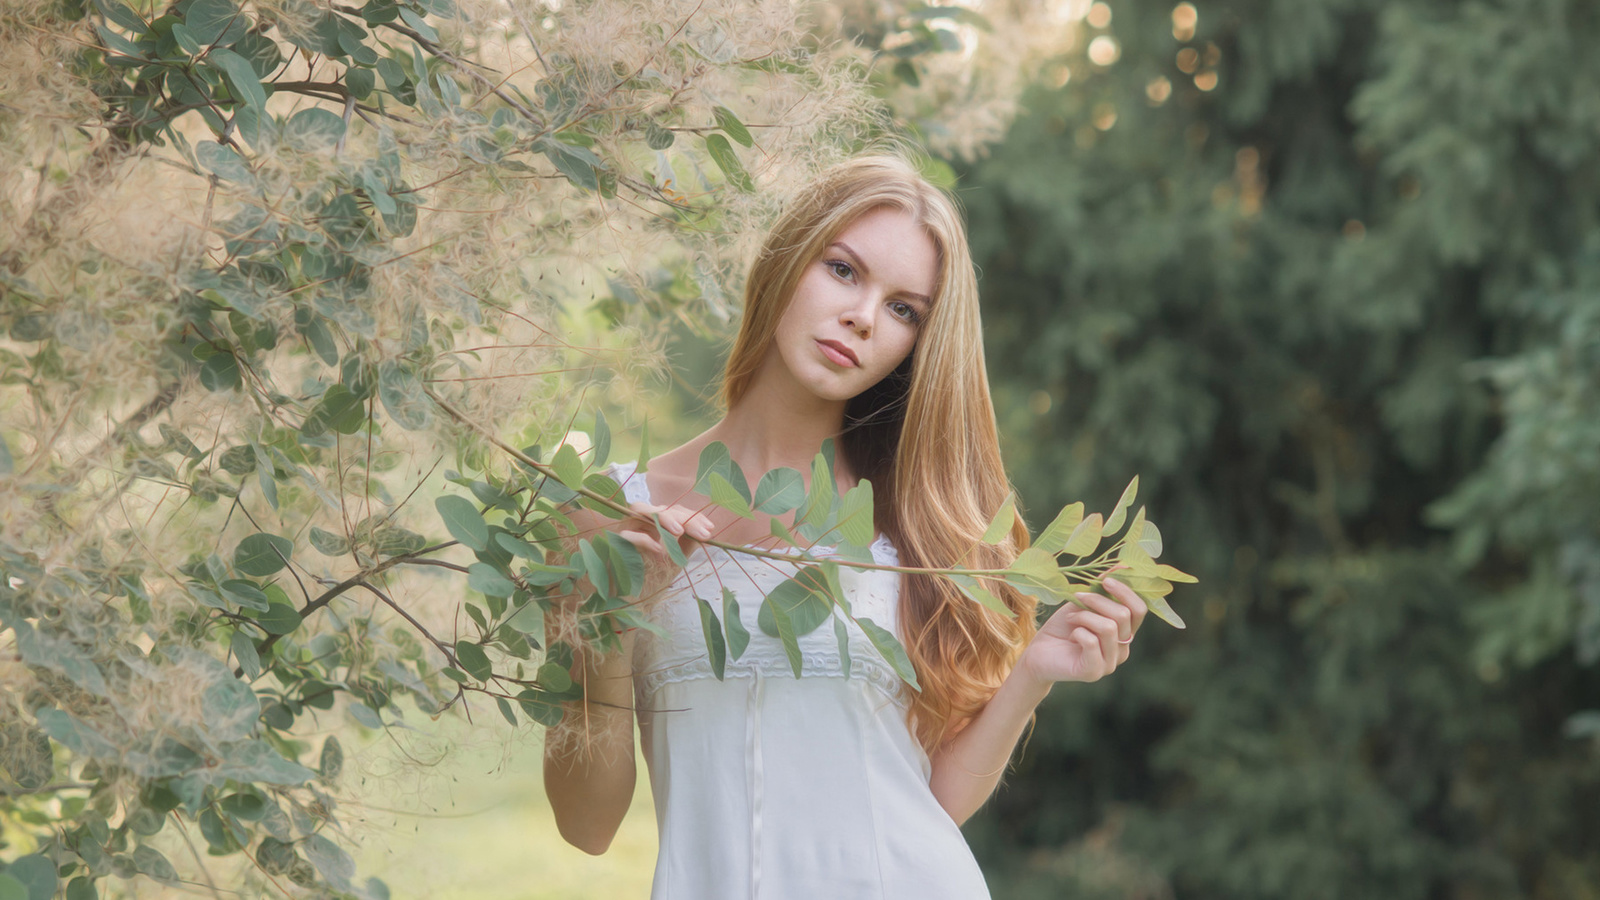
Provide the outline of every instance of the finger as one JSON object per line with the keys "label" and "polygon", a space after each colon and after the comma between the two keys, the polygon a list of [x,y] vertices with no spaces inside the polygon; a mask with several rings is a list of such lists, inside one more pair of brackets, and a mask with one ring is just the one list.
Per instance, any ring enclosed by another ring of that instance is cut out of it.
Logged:
{"label": "finger", "polygon": [[1126,604],[1097,594],[1084,592],[1077,595],[1094,613],[1108,617],[1117,623],[1117,638],[1119,642],[1132,640],[1136,627],[1132,612]]}
{"label": "finger", "polygon": [[1109,673],[1120,659],[1120,646],[1117,634],[1118,625],[1115,620],[1103,615],[1095,614],[1086,617],[1080,626],[1090,631],[1098,638],[1098,653],[1107,665],[1105,672]]}
{"label": "finger", "polygon": [[1106,663],[1102,655],[1100,638],[1092,631],[1083,627],[1074,631],[1070,639],[1080,647],[1081,668],[1080,673],[1081,680],[1086,683],[1097,681],[1106,674]]}
{"label": "finger", "polygon": [[699,512],[694,512],[685,523],[685,534],[689,535],[700,541],[709,540],[714,532],[714,525],[709,516]]}
{"label": "finger", "polygon": [[1130,611],[1133,631],[1137,631],[1147,615],[1148,606],[1142,598],[1130,587],[1118,579],[1108,577],[1104,579],[1102,583],[1111,594]]}
{"label": "finger", "polygon": [[653,534],[635,530],[618,530],[617,535],[632,544],[644,554],[658,559],[667,556],[664,546],[659,538]]}

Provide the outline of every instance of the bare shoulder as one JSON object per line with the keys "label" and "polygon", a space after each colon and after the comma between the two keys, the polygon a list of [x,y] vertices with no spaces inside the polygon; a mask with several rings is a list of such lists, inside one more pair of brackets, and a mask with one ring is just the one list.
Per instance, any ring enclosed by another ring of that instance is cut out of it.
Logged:
{"label": "bare shoulder", "polygon": [[697,472],[702,440],[696,439],[649,459],[648,475],[652,495],[658,503],[671,504],[692,493]]}

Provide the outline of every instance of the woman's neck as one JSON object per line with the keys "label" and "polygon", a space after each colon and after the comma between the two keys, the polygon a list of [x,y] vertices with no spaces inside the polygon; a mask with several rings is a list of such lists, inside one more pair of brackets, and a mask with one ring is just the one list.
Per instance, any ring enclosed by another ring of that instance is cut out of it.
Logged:
{"label": "woman's neck", "polygon": [[[775,390],[758,379],[721,420],[703,435],[700,442],[720,441],[726,445],[732,458],[748,473],[752,475],[780,467],[789,467],[808,473],[813,458],[825,439],[837,438],[842,428],[845,402],[823,400],[805,392]],[[836,466],[843,480],[853,481],[851,474],[843,471],[844,461],[840,457]]]}

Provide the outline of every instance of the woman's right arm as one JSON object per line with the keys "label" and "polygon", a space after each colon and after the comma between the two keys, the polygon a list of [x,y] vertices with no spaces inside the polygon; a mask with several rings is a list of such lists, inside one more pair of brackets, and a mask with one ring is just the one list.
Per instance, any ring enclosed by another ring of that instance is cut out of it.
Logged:
{"label": "woman's right arm", "polygon": [[619,651],[585,659],[578,675],[584,687],[584,699],[567,705],[563,740],[547,741],[544,762],[544,784],[562,837],[586,853],[598,855],[607,850],[630,804],[637,777],[633,735],[632,634],[624,634]]}
{"label": "woman's right arm", "polygon": [[[634,693],[632,675],[633,633],[620,634],[620,649],[602,655],[585,648],[580,671],[574,672],[584,686],[584,699],[567,704],[564,740],[547,741],[543,767],[545,787],[562,837],[586,853],[597,855],[607,851],[630,805],[637,778],[633,723]],[[658,515],[663,527],[687,553],[691,542],[711,536],[711,521],[695,510],[684,506],[660,507],[634,503],[640,516],[609,524],[618,534],[636,545],[645,557],[649,571],[660,572],[667,569],[667,556],[650,515]],[[666,580],[652,577],[650,591],[665,586]],[[599,526],[604,520],[590,520],[579,525]]]}

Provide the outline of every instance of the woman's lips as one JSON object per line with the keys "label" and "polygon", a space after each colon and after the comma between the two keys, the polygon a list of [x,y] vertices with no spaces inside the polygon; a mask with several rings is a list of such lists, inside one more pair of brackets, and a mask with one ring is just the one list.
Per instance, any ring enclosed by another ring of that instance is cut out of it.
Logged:
{"label": "woman's lips", "polygon": [[844,367],[859,367],[859,362],[853,352],[843,345],[835,341],[817,340],[816,342],[826,357],[835,364]]}

